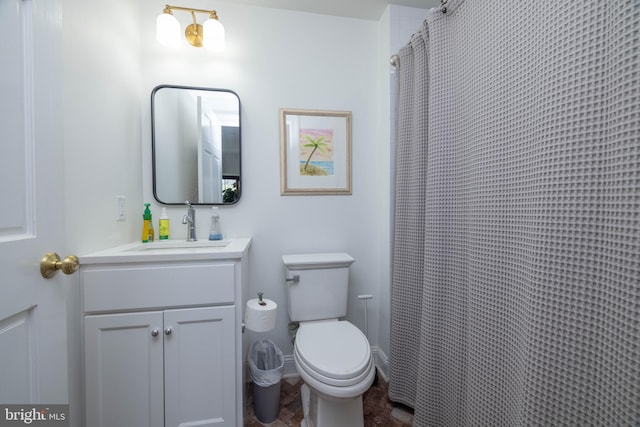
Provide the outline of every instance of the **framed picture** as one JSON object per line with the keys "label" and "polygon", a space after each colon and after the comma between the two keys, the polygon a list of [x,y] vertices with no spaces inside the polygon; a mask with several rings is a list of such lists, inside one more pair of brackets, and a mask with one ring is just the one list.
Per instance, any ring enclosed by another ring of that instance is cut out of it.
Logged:
{"label": "framed picture", "polygon": [[280,109],[281,168],[281,195],[351,195],[351,111],[332,111],[289,109]]}

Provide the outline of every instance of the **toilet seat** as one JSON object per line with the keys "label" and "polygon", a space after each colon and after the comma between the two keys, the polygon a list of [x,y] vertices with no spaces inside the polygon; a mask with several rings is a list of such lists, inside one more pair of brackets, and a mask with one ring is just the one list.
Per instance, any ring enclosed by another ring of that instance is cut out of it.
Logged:
{"label": "toilet seat", "polygon": [[366,372],[371,360],[371,354],[368,340],[360,330],[348,321],[334,321],[310,322],[302,323],[296,335],[295,348],[302,362],[320,376],[333,380],[350,382],[357,377]]}
{"label": "toilet seat", "polygon": [[368,341],[362,332],[350,322],[333,320],[335,321],[306,322],[301,325],[296,335],[294,350],[294,360],[301,376],[308,382],[323,393],[337,397],[355,396],[364,392],[371,384],[375,375],[375,370]]}

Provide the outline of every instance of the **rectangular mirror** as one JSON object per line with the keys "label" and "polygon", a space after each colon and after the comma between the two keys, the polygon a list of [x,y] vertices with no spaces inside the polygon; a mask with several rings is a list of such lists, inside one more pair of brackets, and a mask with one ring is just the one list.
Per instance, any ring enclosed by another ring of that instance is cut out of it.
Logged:
{"label": "rectangular mirror", "polygon": [[231,90],[164,85],[160,85],[153,89],[151,96],[153,189],[155,199],[162,204],[184,204],[187,200],[193,204],[219,205],[236,203],[240,196],[241,143],[240,102],[238,95]]}

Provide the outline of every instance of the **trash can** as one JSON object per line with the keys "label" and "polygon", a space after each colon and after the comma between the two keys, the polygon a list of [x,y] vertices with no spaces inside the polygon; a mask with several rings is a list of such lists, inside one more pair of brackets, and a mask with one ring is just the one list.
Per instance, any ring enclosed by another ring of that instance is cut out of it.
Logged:
{"label": "trash can", "polygon": [[280,387],[283,371],[284,364],[282,351],[270,340],[264,340],[260,341],[255,341],[251,346],[249,356],[249,361],[250,371],[253,382],[253,398],[255,415],[261,423],[270,423],[276,419],[279,411],[280,399]]}

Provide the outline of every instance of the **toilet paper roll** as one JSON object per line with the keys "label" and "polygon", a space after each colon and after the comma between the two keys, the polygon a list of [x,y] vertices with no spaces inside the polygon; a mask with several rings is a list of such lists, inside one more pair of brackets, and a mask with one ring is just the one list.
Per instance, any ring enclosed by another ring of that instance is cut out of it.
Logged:
{"label": "toilet paper roll", "polygon": [[260,332],[265,332],[274,329],[275,325],[277,309],[277,305],[275,302],[268,299],[263,299],[264,305],[261,306],[258,299],[247,300],[245,316],[245,327],[251,331]]}

